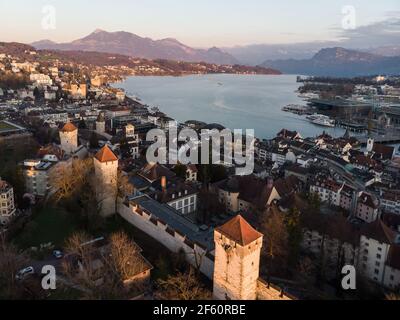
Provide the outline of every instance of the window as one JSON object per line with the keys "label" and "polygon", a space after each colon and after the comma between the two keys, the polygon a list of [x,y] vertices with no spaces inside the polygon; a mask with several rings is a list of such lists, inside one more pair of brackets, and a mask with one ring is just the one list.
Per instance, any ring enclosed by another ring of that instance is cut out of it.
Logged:
{"label": "window", "polygon": [[381,259],[381,254],[377,254],[376,257],[379,259]]}
{"label": "window", "polygon": [[379,270],[377,269],[375,269],[374,272],[375,274],[379,274]]}
{"label": "window", "polygon": [[375,264],[378,268],[380,266],[380,262],[378,261],[377,260]]}

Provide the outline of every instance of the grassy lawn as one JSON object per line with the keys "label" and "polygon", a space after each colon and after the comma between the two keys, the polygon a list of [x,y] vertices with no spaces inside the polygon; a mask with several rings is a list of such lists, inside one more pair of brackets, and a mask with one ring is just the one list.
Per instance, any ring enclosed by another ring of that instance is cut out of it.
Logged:
{"label": "grassy lawn", "polygon": [[75,231],[77,231],[77,224],[74,220],[73,214],[67,212],[61,208],[53,208],[47,207],[36,213],[32,216],[32,221],[28,223],[18,236],[16,237],[15,242],[21,249],[24,249],[50,242],[57,247],[62,247],[66,238]]}

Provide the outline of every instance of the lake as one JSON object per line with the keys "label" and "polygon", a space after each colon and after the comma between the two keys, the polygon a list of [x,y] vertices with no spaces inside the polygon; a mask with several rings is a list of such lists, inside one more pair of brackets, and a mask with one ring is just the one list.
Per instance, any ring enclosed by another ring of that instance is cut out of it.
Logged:
{"label": "lake", "polygon": [[281,111],[281,108],[289,104],[306,104],[303,100],[297,96],[296,90],[299,86],[294,75],[271,76],[267,75],[236,75],[219,74],[215,75],[198,75],[178,77],[155,77],[147,76],[129,77],[124,82],[115,84],[115,86],[125,89],[128,95],[139,97],[142,103],[158,108],[169,116],[181,122],[188,120],[199,120],[208,123],[218,123],[231,129],[254,129],[256,137],[263,138],[273,138],[282,128],[299,131],[303,137],[309,137],[321,134],[324,130],[334,136],[343,135],[344,131],[338,128],[326,128],[309,123],[304,117]]}

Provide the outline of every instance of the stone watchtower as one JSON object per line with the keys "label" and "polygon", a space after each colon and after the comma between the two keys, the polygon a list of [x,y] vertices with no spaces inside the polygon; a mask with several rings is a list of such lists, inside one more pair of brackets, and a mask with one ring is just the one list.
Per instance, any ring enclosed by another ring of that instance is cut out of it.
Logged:
{"label": "stone watchtower", "polygon": [[118,165],[118,159],[115,154],[111,151],[107,145],[106,145],[95,155],[94,159],[94,163],[96,182],[96,195],[100,208],[100,212],[103,217],[107,217],[115,213],[115,204],[117,193]]}
{"label": "stone watchtower", "polygon": [[98,132],[100,134],[105,133],[105,117],[103,112],[101,112],[98,116],[97,120],[96,121],[96,132]]}
{"label": "stone watchtower", "polygon": [[215,299],[224,300],[255,300],[257,297],[257,282],[259,275],[260,254],[262,245],[263,235],[250,226],[239,214],[234,218],[222,226],[215,229],[214,233],[215,251],[214,277],[213,284],[213,294]]}
{"label": "stone watchtower", "polygon": [[74,153],[77,150],[78,146],[78,130],[75,125],[69,122],[70,123],[66,123],[59,133],[61,144],[61,148],[65,153],[70,154]]}

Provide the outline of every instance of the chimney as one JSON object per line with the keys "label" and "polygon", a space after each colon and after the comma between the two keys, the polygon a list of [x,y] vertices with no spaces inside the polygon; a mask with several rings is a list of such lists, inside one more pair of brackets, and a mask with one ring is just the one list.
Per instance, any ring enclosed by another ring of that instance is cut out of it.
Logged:
{"label": "chimney", "polygon": [[167,181],[166,176],[162,176],[161,181],[161,187],[163,191],[166,191],[167,187]]}

